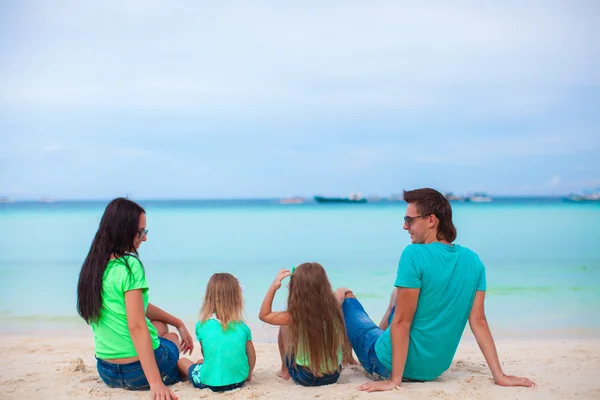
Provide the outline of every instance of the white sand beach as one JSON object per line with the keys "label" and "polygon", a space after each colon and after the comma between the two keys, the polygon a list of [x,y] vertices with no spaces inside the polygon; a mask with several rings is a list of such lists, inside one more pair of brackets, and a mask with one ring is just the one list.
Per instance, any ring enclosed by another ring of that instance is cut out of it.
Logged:
{"label": "white sand beach", "polygon": [[[306,388],[276,377],[275,372],[279,365],[277,346],[273,343],[257,343],[257,364],[252,381],[240,389],[222,394],[194,389],[187,381],[171,387],[180,399],[206,398],[247,399],[427,399],[600,399],[600,339],[508,339],[496,341],[505,373],[530,377],[539,385],[534,388],[504,388],[493,384],[488,368],[474,340],[463,340],[451,368],[433,383],[406,383],[397,391],[371,394],[357,391],[356,387],[368,379],[359,367],[345,368],[337,384],[323,387]],[[149,392],[134,392],[106,387],[96,373],[92,336],[72,334],[21,335],[7,333],[1,335],[0,354],[0,399],[76,399],[105,398],[126,400],[149,398]],[[200,356],[200,348],[195,348],[192,358]]]}

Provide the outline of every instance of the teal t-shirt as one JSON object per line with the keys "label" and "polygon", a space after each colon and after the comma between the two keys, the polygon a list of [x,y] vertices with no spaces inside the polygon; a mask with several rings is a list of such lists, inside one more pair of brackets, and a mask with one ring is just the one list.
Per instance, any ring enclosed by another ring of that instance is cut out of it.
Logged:
{"label": "teal t-shirt", "polygon": [[220,322],[216,319],[210,319],[203,322],[199,321],[196,325],[196,336],[203,349],[204,361],[200,368],[199,379],[201,383],[211,386],[223,386],[243,382],[248,378],[249,370],[248,358],[246,350],[247,341],[252,340],[251,332],[248,326],[242,321],[231,323],[224,332]]}
{"label": "teal t-shirt", "polygon": [[[435,242],[430,244],[415,244],[407,246],[403,252],[400,259],[395,286],[406,288],[420,288],[420,295],[410,331],[409,347],[403,377],[416,380],[426,381],[435,379],[450,367],[470,313],[476,292],[486,290],[486,277],[485,268],[476,253],[464,247]],[[391,371],[392,367],[392,350],[389,326],[375,343],[375,352],[380,361]]]}

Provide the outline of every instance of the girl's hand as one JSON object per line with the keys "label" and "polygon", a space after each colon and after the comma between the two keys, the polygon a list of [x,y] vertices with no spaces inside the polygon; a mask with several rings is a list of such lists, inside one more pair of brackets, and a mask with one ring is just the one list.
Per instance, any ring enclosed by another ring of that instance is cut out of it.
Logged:
{"label": "girl's hand", "polygon": [[290,270],[285,269],[281,269],[275,279],[271,286],[275,288],[275,290],[280,289],[282,280],[286,278],[287,277],[291,276],[291,274]]}
{"label": "girl's hand", "polygon": [[192,351],[193,351],[194,345],[193,339],[183,322],[182,322],[175,327],[178,331],[181,339],[180,348],[181,352],[185,355],[187,353],[191,355]]}

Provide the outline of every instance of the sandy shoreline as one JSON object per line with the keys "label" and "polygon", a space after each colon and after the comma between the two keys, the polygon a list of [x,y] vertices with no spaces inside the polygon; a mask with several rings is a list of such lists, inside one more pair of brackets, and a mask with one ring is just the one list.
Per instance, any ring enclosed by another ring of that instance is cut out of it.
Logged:
{"label": "sandy shoreline", "polygon": [[[194,390],[187,381],[172,387],[181,399],[218,397],[232,399],[419,399],[433,398],[454,399],[600,399],[600,339],[547,339],[538,341],[511,339],[496,341],[505,373],[528,376],[539,384],[537,388],[504,388],[494,385],[484,360],[473,340],[463,340],[451,368],[433,383],[406,383],[399,391],[370,394],[358,392],[355,388],[368,379],[359,367],[345,368],[337,385],[315,388],[305,388],[275,377],[279,362],[276,344],[257,343],[257,365],[253,380],[242,388],[225,394],[216,394],[206,390]],[[119,399],[149,399],[149,392],[133,392],[107,388],[100,380],[96,372],[92,337],[61,335],[54,334],[42,336],[3,334],[0,349],[0,399],[32,399],[53,398],[88,399],[92,397]],[[197,347],[193,356],[199,356],[200,351]]]}

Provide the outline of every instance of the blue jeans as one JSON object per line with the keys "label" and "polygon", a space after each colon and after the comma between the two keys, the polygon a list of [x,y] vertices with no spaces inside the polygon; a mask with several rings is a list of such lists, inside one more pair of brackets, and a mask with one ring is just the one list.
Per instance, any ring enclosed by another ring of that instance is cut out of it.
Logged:
{"label": "blue jeans", "polygon": [[[140,361],[124,364],[115,364],[97,358],[97,369],[100,376],[106,385],[112,388],[121,388],[131,390],[148,390],[150,387],[141,365]],[[180,381],[177,363],[179,356],[179,350],[176,344],[169,340],[160,337],[160,346],[154,351],[156,362],[164,384],[169,385],[174,384]]]}
{"label": "blue jeans", "polygon": [[293,381],[302,386],[322,386],[336,383],[338,380],[340,375],[341,365],[338,371],[330,374],[326,374],[322,376],[317,376],[309,369],[303,366],[294,363],[295,355],[286,355],[285,360],[286,366]]}
{"label": "blue jeans", "polygon": [[342,309],[344,317],[347,335],[359,361],[368,374],[377,380],[388,379],[391,373],[379,360],[375,352],[375,344],[384,331],[379,328],[369,317],[360,303],[356,298],[346,298],[342,304]]}
{"label": "blue jeans", "polygon": [[200,380],[200,367],[202,364],[195,363],[190,366],[188,370],[188,377],[193,387],[200,389],[208,388],[214,392],[221,392],[233,390],[242,387],[245,381],[228,385],[220,386],[212,386],[204,384]]}

